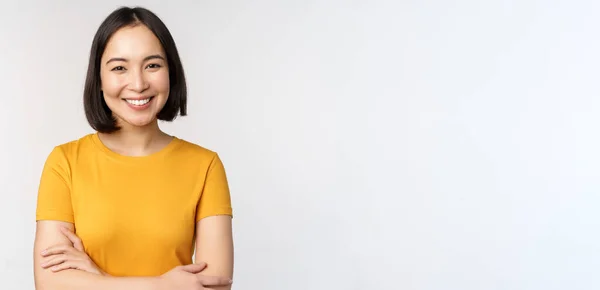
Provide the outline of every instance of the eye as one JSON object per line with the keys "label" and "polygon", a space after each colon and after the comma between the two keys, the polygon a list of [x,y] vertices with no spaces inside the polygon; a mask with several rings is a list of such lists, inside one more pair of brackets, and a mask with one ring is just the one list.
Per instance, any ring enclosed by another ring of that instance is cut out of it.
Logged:
{"label": "eye", "polygon": [[150,64],[146,67],[152,69],[156,69],[161,67],[161,65],[157,64]]}
{"label": "eye", "polygon": [[110,70],[113,71],[120,71],[125,70],[125,68],[121,66],[117,66],[112,69]]}

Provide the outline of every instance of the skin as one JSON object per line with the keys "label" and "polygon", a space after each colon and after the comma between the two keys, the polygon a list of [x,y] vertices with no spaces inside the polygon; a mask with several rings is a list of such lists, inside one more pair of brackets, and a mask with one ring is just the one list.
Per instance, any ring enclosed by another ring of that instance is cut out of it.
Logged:
{"label": "skin", "polygon": [[[99,134],[102,142],[112,150],[123,155],[136,156],[142,156],[151,154],[161,149],[172,140],[172,137],[160,130],[156,116],[164,106],[169,96],[169,70],[166,55],[159,41],[149,29],[142,25],[131,27],[126,27],[117,32],[109,42],[101,59],[101,84],[104,100],[113,113],[121,130],[111,134]],[[132,110],[126,100],[146,98],[152,97],[149,108],[141,111]]]}
{"label": "skin", "polygon": [[[222,290],[231,289],[231,279],[233,275],[233,255],[232,222],[230,216],[212,216],[200,220],[196,226],[196,257],[194,264],[177,267],[158,277],[112,277],[108,275],[94,263],[84,251],[84,246],[75,233],[74,224],[58,221],[37,221],[36,234],[34,245],[34,269],[36,289],[52,290],[57,289],[112,289],[143,290],[184,289],[215,289]],[[165,53],[159,41],[149,29],[142,25],[121,28],[116,32],[109,42],[101,59],[101,80],[104,99],[116,118],[121,129],[117,133],[99,134],[101,141],[112,150],[122,155],[135,156],[142,156],[154,153],[165,147],[173,138],[159,128],[156,116],[164,106],[169,96],[169,72]],[[134,110],[127,104],[126,99],[141,99],[152,97],[149,106],[143,110]]]}

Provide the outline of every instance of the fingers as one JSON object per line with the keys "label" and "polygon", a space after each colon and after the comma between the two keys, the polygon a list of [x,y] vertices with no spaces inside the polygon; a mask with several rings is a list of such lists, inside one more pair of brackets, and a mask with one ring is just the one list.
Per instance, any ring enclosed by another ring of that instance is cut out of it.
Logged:
{"label": "fingers", "polygon": [[43,262],[42,261],[41,267],[45,269],[59,264],[62,263],[67,260],[67,259],[66,255],[58,254],[60,255],[55,255],[55,256]]}
{"label": "fingers", "polygon": [[80,251],[84,251],[84,248],[81,239],[76,235],[69,229],[65,227],[61,227],[61,230],[66,237],[70,240],[73,245],[74,248]]}
{"label": "fingers", "polygon": [[45,249],[47,250],[42,251],[41,254],[44,258],[45,257],[52,255],[61,254],[68,252],[72,249],[72,247],[67,245],[57,245],[59,246],[55,246]]}
{"label": "fingers", "polygon": [[184,271],[194,274],[201,272],[206,267],[206,263],[200,262],[200,263],[181,266],[181,269]]}
{"label": "fingers", "polygon": [[207,265],[205,262],[198,262],[193,265],[197,265],[199,266],[203,269],[205,269]]}
{"label": "fingers", "polygon": [[60,264],[54,266],[50,268],[51,271],[56,272],[69,269],[78,269],[78,267],[74,264],[69,261],[67,261]]}
{"label": "fingers", "polygon": [[226,286],[232,284],[232,280],[228,278],[224,277],[210,276],[198,275],[198,278],[200,282],[203,286]]}
{"label": "fingers", "polygon": [[56,256],[41,264],[42,268],[46,269],[50,268],[51,271],[56,272],[68,269],[77,269],[76,265],[76,261],[69,260],[67,256],[63,255],[56,255]]}
{"label": "fingers", "polygon": [[83,260],[65,255],[57,255],[41,264],[41,267],[45,269],[49,269],[54,272],[58,272],[60,271],[69,269],[80,270],[95,274],[106,275],[106,274],[95,266],[90,264]]}

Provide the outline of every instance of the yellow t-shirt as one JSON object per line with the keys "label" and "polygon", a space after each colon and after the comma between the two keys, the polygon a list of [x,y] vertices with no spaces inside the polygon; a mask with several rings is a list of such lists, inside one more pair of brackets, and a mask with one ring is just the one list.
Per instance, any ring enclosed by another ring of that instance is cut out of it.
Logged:
{"label": "yellow t-shirt", "polygon": [[216,215],[232,215],[229,188],[223,164],[216,153],[200,146],[175,137],[171,143],[160,151],[149,156],[137,157],[120,155],[106,147],[95,133],[55,147],[47,158],[41,177],[37,201],[36,220],[55,220],[73,223],[88,255],[101,268],[109,274],[116,276],[159,276],[176,266],[192,263],[194,248],[196,222],[205,217]]}

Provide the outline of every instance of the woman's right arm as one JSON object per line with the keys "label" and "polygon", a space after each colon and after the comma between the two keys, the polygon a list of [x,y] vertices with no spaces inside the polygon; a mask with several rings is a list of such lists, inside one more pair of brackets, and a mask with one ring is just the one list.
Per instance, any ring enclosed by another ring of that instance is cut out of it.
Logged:
{"label": "woman's right arm", "polygon": [[37,221],[36,232],[34,246],[34,275],[36,290],[77,290],[81,289],[96,290],[103,290],[107,289],[120,290],[160,290],[160,281],[159,277],[111,277],[94,274],[83,271],[70,269],[56,272],[41,267],[41,251],[51,246],[60,245],[71,245],[70,241],[64,235],[59,228],[63,226],[73,230],[73,224],[59,221]]}
{"label": "woman's right arm", "polygon": [[61,231],[59,227],[63,226],[73,230],[73,224],[65,221],[73,219],[71,196],[71,187],[69,181],[71,177],[71,167],[65,148],[61,146],[54,148],[47,158],[42,173],[38,195],[36,214],[37,224],[34,245],[34,277],[36,290],[56,290],[87,289],[92,290],[99,289],[150,290],[159,289],[157,283],[158,278],[124,278],[108,277],[82,271],[69,269],[58,272],[54,272],[50,269],[41,268],[42,257],[40,252],[50,247],[60,245],[72,245],[67,237]]}
{"label": "woman's right arm", "polygon": [[34,271],[36,290],[78,290],[82,289],[93,290],[99,289],[124,290],[160,290],[187,289],[191,290],[212,289],[207,287],[231,286],[231,279],[226,277],[208,276],[201,273],[206,267],[206,263],[201,263],[178,266],[163,275],[154,277],[115,277],[105,276],[80,270],[68,269],[56,272],[41,266],[42,260],[41,252],[51,246],[73,246],[71,240],[61,232],[61,226],[73,231],[73,223],[49,220],[37,221],[36,234],[34,245]]}

